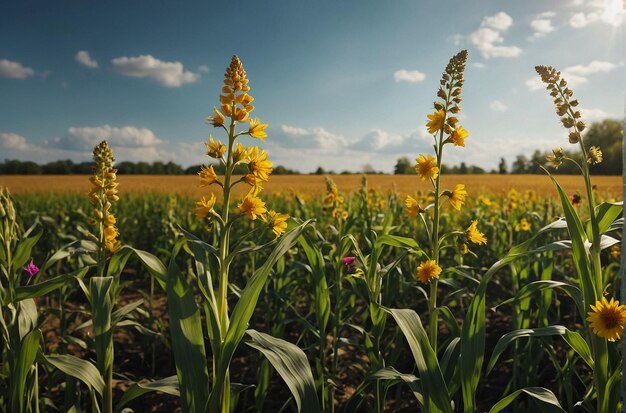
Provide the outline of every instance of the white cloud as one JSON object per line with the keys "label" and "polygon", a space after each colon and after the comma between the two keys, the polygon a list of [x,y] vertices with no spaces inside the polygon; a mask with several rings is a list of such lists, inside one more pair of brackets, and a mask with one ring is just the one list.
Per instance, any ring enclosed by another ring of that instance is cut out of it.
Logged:
{"label": "white cloud", "polygon": [[185,71],[183,64],[179,62],[169,62],[160,60],[150,55],[143,55],[134,57],[123,57],[113,58],[112,63],[118,72],[126,76],[142,78],[149,77],[155,80],[165,87],[179,87],[184,84],[194,82],[199,79],[199,75],[189,71]]}
{"label": "white cloud", "polygon": [[537,15],[537,18],[541,19],[544,18],[551,18],[556,16],[556,12],[552,11],[545,11],[547,12],[543,12]]}
{"label": "white cloud", "polygon": [[410,70],[402,69],[394,72],[394,79],[396,82],[400,82],[417,83],[421,82],[426,78],[425,74],[419,71],[415,70]]}
{"label": "white cloud", "polygon": [[492,16],[488,16],[483,19],[481,26],[486,27],[490,27],[498,31],[505,31],[510,28],[513,23],[513,19],[506,12],[500,12]]}
{"label": "white cloud", "polygon": [[[571,17],[569,21],[570,26],[574,28],[583,28],[593,23],[600,22],[608,24],[615,27],[621,26],[626,19],[626,12],[622,0],[594,0],[588,2],[585,5],[587,10],[574,13]],[[578,6],[583,6],[581,2]]]}
{"label": "white cloud", "polygon": [[608,118],[617,117],[608,113],[601,109],[597,108],[591,108],[587,109],[580,109],[583,119],[588,123],[596,122],[601,121]]}
{"label": "white cloud", "polygon": [[12,61],[5,59],[0,59],[0,77],[15,79],[25,79],[34,75],[35,71],[31,68],[23,66],[21,63]]}
{"label": "white cloud", "polygon": [[596,73],[604,73],[609,72],[618,67],[619,65],[611,62],[605,61],[598,61],[594,60],[587,65],[577,65],[568,67],[563,71],[575,75],[585,76]]}
{"label": "white cloud", "polygon": [[479,62],[473,62],[469,65],[478,69],[485,69],[486,67],[487,66],[483,63]]}
{"label": "white cloud", "polygon": [[29,145],[28,144],[25,137],[22,136],[15,133],[7,132],[9,133],[0,133],[0,147],[7,150],[14,150],[25,151],[29,149]]}
{"label": "white cloud", "polygon": [[507,14],[502,11],[492,16],[488,16],[484,18],[479,29],[473,32],[468,36],[470,41],[481,53],[483,57],[487,59],[493,57],[517,57],[522,53],[522,49],[516,46],[505,46],[501,44],[505,41],[502,36],[502,32],[506,31],[513,23],[513,19]]}
{"label": "white cloud", "polygon": [[281,130],[286,134],[292,136],[302,136],[308,134],[307,130],[302,128],[289,126],[287,125],[281,125]]}
{"label": "white cloud", "polygon": [[198,71],[206,73],[210,72],[209,71],[209,67],[206,65],[202,65],[198,67]]}
{"label": "white cloud", "polygon": [[92,69],[96,68],[100,67],[99,66],[96,60],[92,59],[88,51],[81,50],[76,54],[75,59],[78,63]]}
{"label": "white cloud", "polygon": [[529,90],[533,92],[544,88],[544,85],[539,76],[534,76],[526,80],[525,84]]}
{"label": "white cloud", "polygon": [[368,133],[356,142],[352,144],[352,148],[356,150],[374,151],[387,150],[392,148],[397,150],[398,147],[404,142],[404,138],[399,135],[389,133],[380,129],[374,129]]}
{"label": "white cloud", "polygon": [[550,19],[544,18],[539,18],[531,21],[530,25],[534,31],[533,37],[541,37],[549,33],[554,31],[555,29]]}
{"label": "white cloud", "polygon": [[321,127],[316,127],[307,129],[285,125],[281,125],[281,130],[283,137],[279,136],[278,139],[284,146],[289,147],[316,149],[334,151],[347,147],[347,141],[343,136],[335,134]]}
{"label": "white cloud", "polygon": [[490,109],[496,112],[504,112],[508,110],[508,106],[498,100],[496,100],[490,103]]}

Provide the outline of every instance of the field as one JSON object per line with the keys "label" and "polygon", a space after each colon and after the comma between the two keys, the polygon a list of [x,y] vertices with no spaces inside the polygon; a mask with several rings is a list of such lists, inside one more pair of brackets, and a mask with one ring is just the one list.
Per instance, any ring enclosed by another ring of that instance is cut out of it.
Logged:
{"label": "field", "polygon": [[[450,185],[454,182],[463,182],[470,194],[488,193],[495,194],[503,194],[512,189],[520,191],[532,190],[543,196],[555,196],[554,187],[546,175],[445,175],[443,179],[443,185]],[[130,175],[119,176],[120,190],[128,193],[149,192],[197,197],[207,192],[198,186],[197,176],[175,176]],[[14,194],[46,192],[74,192],[85,193],[91,188],[86,176],[77,175],[39,176],[17,176],[5,175],[0,177],[0,185],[7,187]],[[276,175],[264,187],[266,193],[294,193],[304,195],[322,194],[325,190],[324,176],[308,175]],[[429,184],[413,175],[367,175],[369,186],[385,192],[393,189],[402,194],[409,194],[429,190]],[[594,178],[597,192],[607,197],[621,198],[621,176],[600,176]],[[348,193],[358,190],[363,175],[331,175],[334,182]],[[584,182],[582,177],[574,175],[556,176],[560,183],[568,193],[584,192]],[[240,187],[238,195],[248,190]]]}
{"label": "field", "polygon": [[[0,290],[1,320],[0,411],[27,413],[48,411],[228,413],[237,412],[425,412],[429,413],[616,412],[623,408],[620,342],[626,321],[626,305],[619,304],[622,226],[621,177],[591,176],[590,166],[604,161],[600,147],[585,145],[584,124],[572,92],[555,68],[536,66],[577,151],[555,150],[545,158],[549,165],[573,164],[581,175],[443,175],[443,151],[451,145],[463,148],[470,133],[461,126],[459,114],[467,51],[460,51],[447,64],[426,128],[433,135],[434,153],[416,154],[414,175],[273,176],[268,154],[261,148],[268,125],[248,115],[254,109],[243,64],[235,55],[225,75],[220,104],[207,119],[225,142],[209,138],[206,163],[197,176],[118,176],[112,148],[106,140],[94,146],[92,176],[0,176],[0,209]],[[244,134],[260,145],[243,146],[238,139]]]}

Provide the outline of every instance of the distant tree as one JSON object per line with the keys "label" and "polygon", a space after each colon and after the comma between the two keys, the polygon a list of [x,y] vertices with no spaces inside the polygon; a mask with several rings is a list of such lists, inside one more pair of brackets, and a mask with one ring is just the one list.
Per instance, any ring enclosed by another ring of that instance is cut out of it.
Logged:
{"label": "distant tree", "polygon": [[377,172],[373,166],[371,164],[367,163],[368,164],[363,165],[362,170],[363,173],[368,174],[376,174]]}
{"label": "distant tree", "polygon": [[608,119],[601,122],[593,123],[589,128],[583,139],[586,147],[595,146],[600,147],[603,154],[603,161],[599,164],[590,166],[592,173],[607,175],[622,175],[622,154],[623,126],[620,121]]}
{"label": "distant tree", "polygon": [[82,162],[75,164],[73,167],[72,173],[75,174],[91,174],[93,173],[94,163],[92,162]]}
{"label": "distant tree", "polygon": [[528,160],[525,155],[521,154],[516,156],[516,158],[512,165],[511,169],[511,173],[516,174],[524,174],[528,172]]}
{"label": "distant tree", "polygon": [[394,174],[410,174],[414,173],[414,168],[410,161],[408,157],[403,157],[398,159],[394,168]]}
{"label": "distant tree", "polygon": [[461,162],[458,173],[461,174],[468,174],[468,168],[465,162]]}
{"label": "distant tree", "polygon": [[327,173],[321,166],[319,166],[314,173],[316,175],[323,175]]}
{"label": "distant tree", "polygon": [[507,174],[508,172],[508,167],[505,158],[501,157],[500,160],[498,167],[498,173],[501,174]]}
{"label": "distant tree", "polygon": [[41,170],[43,174],[71,174],[74,165],[71,160],[60,160],[56,161],[50,162],[41,166]]}

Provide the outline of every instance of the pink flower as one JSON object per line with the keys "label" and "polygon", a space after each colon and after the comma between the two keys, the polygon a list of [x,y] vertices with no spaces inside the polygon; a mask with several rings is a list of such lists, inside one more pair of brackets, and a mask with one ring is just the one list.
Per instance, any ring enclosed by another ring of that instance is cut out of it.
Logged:
{"label": "pink flower", "polygon": [[29,275],[29,279],[30,279],[38,273],[40,269],[33,263],[33,260],[31,260],[31,262],[25,266],[23,267],[23,271],[27,272]]}
{"label": "pink flower", "polygon": [[354,265],[356,258],[351,256],[346,256],[348,257],[343,257],[341,260],[346,267],[350,267],[350,266]]}

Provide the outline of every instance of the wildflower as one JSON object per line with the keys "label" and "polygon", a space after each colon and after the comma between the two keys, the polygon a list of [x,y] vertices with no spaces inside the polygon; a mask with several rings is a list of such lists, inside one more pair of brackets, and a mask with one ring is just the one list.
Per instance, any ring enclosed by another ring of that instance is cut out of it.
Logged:
{"label": "wildflower", "polygon": [[477,228],[477,221],[473,220],[470,225],[466,231],[466,236],[469,241],[475,244],[486,244],[487,240],[484,234],[480,232]]}
{"label": "wildflower", "polygon": [[428,283],[432,280],[439,277],[442,270],[440,266],[438,266],[435,260],[429,260],[421,263],[418,267],[416,271],[416,277],[423,283]]}
{"label": "wildflower", "polygon": [[458,211],[459,211],[465,202],[467,196],[467,192],[464,184],[457,184],[452,192],[448,192],[448,199],[452,207]]}
{"label": "wildflower", "polygon": [[239,143],[238,142],[233,150],[232,155],[233,163],[235,164],[241,161],[248,160],[249,160],[248,149]]}
{"label": "wildflower", "polygon": [[200,172],[198,174],[200,178],[200,186],[203,187],[208,186],[212,184],[217,182],[217,175],[213,168],[212,164],[208,167],[202,165]]}
{"label": "wildflower", "polygon": [[594,333],[599,336],[607,339],[612,342],[620,339],[623,331],[624,325],[626,321],[626,305],[620,305],[618,301],[612,299],[608,302],[604,296],[600,301],[596,301],[595,305],[589,305],[593,311],[588,312],[589,317],[587,319]]}
{"label": "wildflower", "polygon": [[272,162],[267,159],[267,153],[262,149],[259,150],[259,148],[255,146],[256,147],[251,148],[248,154],[249,159],[248,168],[251,173],[261,181],[265,181],[269,180],[269,176],[272,171]]}
{"label": "wildflower", "polygon": [[262,218],[265,223],[270,227],[277,238],[283,233],[284,233],[287,228],[287,220],[290,216],[286,214],[282,214],[272,210],[270,210],[267,215]]}
{"label": "wildflower", "polygon": [[562,164],[565,158],[565,155],[563,149],[559,147],[559,148],[554,149],[552,150],[552,154],[550,154],[546,156],[546,160],[556,169]]}
{"label": "wildflower", "polygon": [[531,227],[531,222],[526,219],[527,218],[522,218],[520,222],[516,224],[515,229],[516,233],[517,232],[523,231],[522,232],[530,231]]}
{"label": "wildflower", "polygon": [[420,154],[416,159],[416,166],[415,166],[417,174],[421,177],[422,180],[431,179],[436,179],[439,173],[439,169],[437,166],[437,161],[432,155],[428,154],[426,155]]}
{"label": "wildflower", "polygon": [[406,196],[405,203],[407,214],[410,216],[414,217],[418,215],[422,210],[420,206],[419,205],[417,200],[410,196]]}
{"label": "wildflower", "polygon": [[220,141],[214,141],[211,135],[209,138],[209,143],[205,143],[207,150],[207,155],[213,158],[218,159],[222,158],[226,151],[226,146]]}
{"label": "wildflower", "polygon": [[483,195],[479,195],[477,201],[481,204],[488,207],[492,205],[492,201],[487,197]]}
{"label": "wildflower", "polygon": [[246,215],[253,220],[265,213],[267,211],[265,207],[265,202],[259,198],[255,196],[251,195],[247,195],[238,206],[240,214]]}
{"label": "wildflower", "polygon": [[426,115],[429,120],[426,125],[430,134],[434,134],[440,130],[444,125],[446,114],[441,108],[440,110],[436,110],[433,114]]}
{"label": "wildflower", "polygon": [[250,121],[249,131],[248,132],[251,137],[259,139],[264,141],[268,134],[264,131],[269,125],[261,123],[259,119],[255,118]]}
{"label": "wildflower", "polygon": [[90,202],[95,206],[89,221],[91,225],[99,225],[102,246],[114,253],[119,247],[120,243],[117,239],[119,232],[115,226],[116,220],[114,215],[111,211],[112,204],[119,200],[116,176],[117,170],[113,168],[114,159],[112,151],[105,140],[94,147],[93,158],[96,164],[94,168],[94,174],[90,179],[92,187],[88,194]]}
{"label": "wildflower", "polygon": [[587,162],[590,164],[598,164],[602,162],[603,158],[602,152],[599,147],[594,146],[590,146],[589,152],[587,156]]}
{"label": "wildflower", "polygon": [[341,204],[344,202],[344,197],[339,194],[338,188],[334,182],[330,178],[326,177],[327,194],[323,200],[323,203],[328,206],[334,203]]}
{"label": "wildflower", "polygon": [[450,137],[450,139],[456,147],[457,146],[464,147],[465,145],[464,140],[469,136],[469,132],[461,126],[458,126],[452,133]]}
{"label": "wildflower", "polygon": [[621,256],[621,249],[620,245],[616,244],[611,247],[611,249],[610,253],[612,257],[617,258],[619,259]]}
{"label": "wildflower", "polygon": [[30,279],[36,275],[39,271],[40,270],[34,263],[32,259],[31,258],[31,262],[24,266],[22,270],[29,274],[29,279]]}
{"label": "wildflower", "polygon": [[200,201],[196,202],[196,206],[195,210],[197,218],[201,220],[205,218],[214,208],[216,200],[216,197],[212,192],[208,200],[204,195]]}
{"label": "wildflower", "polygon": [[344,274],[348,274],[357,277],[362,277],[363,273],[361,269],[357,269],[356,264],[355,266],[356,258],[352,256],[346,256],[341,259],[341,260],[344,265],[344,271],[343,269]]}
{"label": "wildflower", "polygon": [[208,116],[207,119],[210,123],[211,122],[214,127],[224,126],[225,118],[224,116],[218,109],[214,108],[214,116]]}
{"label": "wildflower", "polygon": [[570,201],[573,206],[577,206],[578,205],[582,202],[582,198],[580,194],[576,193],[571,196]]}

